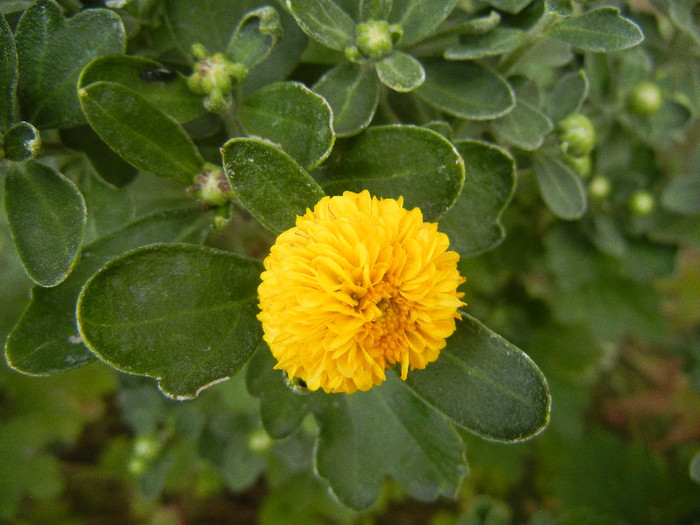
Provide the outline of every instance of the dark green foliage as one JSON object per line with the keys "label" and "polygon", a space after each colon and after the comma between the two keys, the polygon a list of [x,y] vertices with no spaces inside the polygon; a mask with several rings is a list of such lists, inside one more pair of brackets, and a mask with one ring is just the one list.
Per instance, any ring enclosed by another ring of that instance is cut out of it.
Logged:
{"label": "dark green foliage", "polygon": [[[5,212],[0,220],[0,326],[7,365],[0,373],[0,521],[23,523],[301,523],[552,524],[694,524],[700,511],[700,345],[700,148],[700,10],[693,0],[635,2],[560,0],[206,0],[7,0],[0,3],[0,189]],[[366,190],[380,197],[402,198],[449,237],[465,280],[462,317],[437,361],[401,380],[393,371],[383,385],[350,395],[311,392],[280,370],[262,337],[256,291],[271,242],[324,196]]]}

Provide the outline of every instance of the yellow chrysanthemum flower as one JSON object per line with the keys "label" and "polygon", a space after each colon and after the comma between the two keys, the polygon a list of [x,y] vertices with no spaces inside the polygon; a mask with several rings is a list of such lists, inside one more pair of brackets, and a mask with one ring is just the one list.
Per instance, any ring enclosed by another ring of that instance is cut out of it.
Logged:
{"label": "yellow chrysanthemum flower", "polygon": [[303,380],[309,389],[351,393],[357,390],[367,390],[385,380],[385,369],[401,362],[401,377],[406,380],[408,369],[421,369],[437,359],[447,337],[454,332],[462,295],[456,289],[464,280],[457,271],[458,253],[448,250],[449,241],[446,235],[437,231],[437,224],[424,222],[420,209],[403,209],[403,199],[379,199],[364,191],[359,194],[347,191],[341,196],[321,198],[313,210],[297,218],[296,225],[279,236],[265,261],[259,295],[264,338],[278,362],[276,368],[285,370],[289,377]]}

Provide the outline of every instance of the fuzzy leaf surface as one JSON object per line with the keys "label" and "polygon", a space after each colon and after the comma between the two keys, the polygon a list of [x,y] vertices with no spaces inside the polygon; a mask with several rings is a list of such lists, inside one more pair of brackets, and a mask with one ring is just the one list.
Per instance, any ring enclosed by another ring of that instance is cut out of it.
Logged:
{"label": "fuzzy leaf surface", "polygon": [[75,313],[77,299],[81,289],[90,276],[108,261],[125,252],[141,246],[159,242],[200,242],[203,229],[207,227],[201,211],[192,209],[154,213],[84,247],[80,258],[66,280],[54,288],[33,287],[29,304],[6,340],[5,353],[8,364],[17,371],[32,375],[45,375],[80,367],[94,360],[94,355],[84,346],[77,330]]}
{"label": "fuzzy leaf surface", "polygon": [[314,175],[328,195],[338,195],[347,190],[357,192],[367,189],[374,195],[389,198],[404,197],[406,208],[419,207],[423,213],[425,220],[434,221],[453,204],[461,189],[464,179],[464,163],[452,144],[434,131],[419,127],[406,125],[373,126],[360,135],[337,145],[328,161]]}
{"label": "fuzzy leaf surface", "polygon": [[22,163],[12,164],[6,175],[5,184],[5,209],[13,239],[21,261],[27,273],[32,280],[41,286],[52,287],[66,279],[77,259],[84,234],[87,216],[85,202],[81,193],[71,181],[55,169],[33,160]]}
{"label": "fuzzy leaf surface", "polygon": [[456,331],[447,341],[447,346],[442,350],[439,358],[424,369],[409,372],[406,384],[423,399],[446,415],[455,423],[473,433],[486,439],[505,442],[515,442],[533,437],[548,425],[551,400],[547,383],[541,371],[526,354],[470,316],[462,312],[462,320],[458,322]]}
{"label": "fuzzy leaf surface", "polygon": [[125,51],[126,35],[122,22],[116,13],[106,9],[87,9],[66,20],[57,2],[50,0],[40,0],[25,11],[19,21],[15,36],[19,65],[18,97],[23,118],[40,129],[68,127],[84,123],[85,119],[76,94],[78,77],[85,66],[96,57],[107,54],[121,53]]}
{"label": "fuzzy leaf surface", "polygon": [[236,138],[228,141],[222,148],[222,155],[226,175],[239,200],[260,222],[274,233],[278,234],[294,226],[297,215],[303,215],[307,208],[312,208],[324,195],[323,191],[316,181],[288,155],[277,147],[263,140],[248,138]]}
{"label": "fuzzy leaf surface", "polygon": [[465,167],[465,181],[461,192],[453,206],[440,217],[439,230],[446,233],[450,239],[450,248],[458,252],[463,257],[471,257],[496,246],[505,238],[505,231],[500,222],[500,217],[515,191],[516,178],[515,161],[508,152],[492,144],[474,141],[459,141],[454,144],[464,161]]}
{"label": "fuzzy leaf surface", "polygon": [[314,167],[327,157],[333,145],[335,138],[332,128],[332,114],[330,106],[324,99],[298,82],[282,82],[269,85],[255,92],[243,102],[236,115],[249,135],[267,139],[278,145],[306,170]]}
{"label": "fuzzy leaf surface", "polygon": [[193,142],[179,123],[136,92],[120,84],[110,82],[100,81],[80,89],[80,100],[84,111],[92,127],[105,143],[125,160],[137,168],[187,183],[191,182],[194,176],[201,171],[204,161]]}
{"label": "fuzzy leaf surface", "polygon": [[369,126],[377,107],[379,96],[379,83],[373,68],[359,65],[349,62],[338,65],[329,71],[313,86],[313,90],[324,97],[331,107],[333,112],[333,126],[335,133],[339,136],[348,136],[356,134]]}
{"label": "fuzzy leaf surface", "polygon": [[107,264],[86,283],[78,299],[77,316],[79,329],[84,342],[97,357],[120,371],[157,378],[162,392],[174,398],[193,398],[203,389],[236,373],[252,354],[262,335],[262,330],[257,318],[257,288],[262,267],[259,261],[204,247],[185,244],[154,244],[125,254]]}
{"label": "fuzzy leaf surface", "polygon": [[412,497],[425,501],[433,501],[440,495],[452,497],[466,471],[461,440],[453,427],[437,412],[425,404],[395,376],[390,373],[385,383],[366,392],[357,392],[349,396],[325,396],[316,405],[315,412],[321,428],[316,453],[316,464],[319,474],[329,482],[332,490],[341,502],[355,509],[363,509],[372,504],[378,496],[385,475],[391,475]]}

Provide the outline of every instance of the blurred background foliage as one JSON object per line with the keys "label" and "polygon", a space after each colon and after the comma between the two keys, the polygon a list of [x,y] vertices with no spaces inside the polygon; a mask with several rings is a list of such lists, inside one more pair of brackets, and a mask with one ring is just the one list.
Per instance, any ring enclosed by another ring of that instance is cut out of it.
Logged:
{"label": "blurred background foliage", "polygon": [[[557,49],[536,50],[509,71],[550,87],[557,67],[574,63],[585,71],[590,93],[580,110],[594,123],[597,140],[581,179],[587,188],[590,208],[578,221],[559,221],[539,198],[536,161],[527,148],[511,148],[518,165],[517,191],[501,219],[508,236],[495,250],[461,261],[470,313],[526,351],[545,372],[553,397],[551,423],[545,432],[529,442],[512,445],[494,444],[463,433],[469,470],[455,500],[442,499],[431,504],[413,501],[388,480],[378,502],[365,512],[352,512],[335,501],[324,483],[313,475],[313,448],[318,427],[309,416],[292,436],[276,441],[267,436],[259,420],[258,400],[247,393],[244,373],[201,394],[196,402],[177,402],[162,397],[151,380],[118,374],[100,363],[45,378],[30,378],[0,366],[0,522],[23,524],[147,524],[158,525],[234,523],[289,524],[417,524],[446,525],[497,524],[566,525],[642,523],[690,525],[700,523],[700,167],[700,51],[699,4],[693,0],[613,2],[642,27],[646,39],[639,47],[602,54],[586,52],[560,57]],[[61,1],[69,12],[95,5],[119,8],[129,32],[130,52],[177,64],[178,56],[164,23],[161,1],[85,2]],[[0,334],[4,339],[28,302],[30,282],[17,258],[6,223],[0,229],[0,271],[2,291]],[[144,174],[125,191],[102,186],[95,191],[130,204],[90,224],[88,230],[105,232],[128,219],[118,213],[140,216],[139,196],[157,194],[164,203],[170,195],[167,185]],[[269,238],[245,215],[234,218],[233,226],[210,242],[235,250],[263,253]],[[316,78],[325,53],[313,43],[289,78],[307,81]],[[459,121],[450,130],[444,122],[430,125],[456,137],[474,137],[483,132],[481,122]],[[1,5],[10,23],[29,2],[14,0]],[[634,98],[649,84],[661,94],[660,104]],[[507,145],[514,137],[497,129],[491,132]],[[530,2],[490,1],[507,7]],[[475,9],[481,1],[461,2]]]}

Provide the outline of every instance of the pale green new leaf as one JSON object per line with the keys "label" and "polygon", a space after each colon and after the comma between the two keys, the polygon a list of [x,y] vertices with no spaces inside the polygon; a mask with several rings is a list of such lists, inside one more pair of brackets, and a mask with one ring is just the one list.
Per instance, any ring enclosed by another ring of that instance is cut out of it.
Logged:
{"label": "pale green new leaf", "polygon": [[328,47],[339,51],[343,51],[354,44],[355,38],[355,23],[352,18],[335,3],[331,0],[285,0],[286,5],[301,27],[307,35]]}

